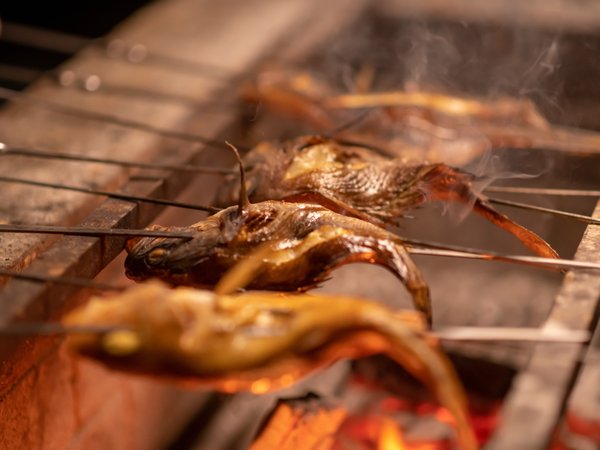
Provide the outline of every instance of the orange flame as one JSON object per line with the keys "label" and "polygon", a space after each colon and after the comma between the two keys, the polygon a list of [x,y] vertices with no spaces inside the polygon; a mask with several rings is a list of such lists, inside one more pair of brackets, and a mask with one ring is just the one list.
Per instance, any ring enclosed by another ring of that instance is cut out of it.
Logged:
{"label": "orange flame", "polygon": [[377,449],[378,450],[436,450],[441,447],[435,442],[430,442],[408,443],[405,439],[401,429],[395,421],[389,418],[385,417],[381,419]]}
{"label": "orange flame", "polygon": [[408,448],[405,442],[400,428],[390,419],[384,418],[381,423],[380,431],[377,450],[407,450]]}

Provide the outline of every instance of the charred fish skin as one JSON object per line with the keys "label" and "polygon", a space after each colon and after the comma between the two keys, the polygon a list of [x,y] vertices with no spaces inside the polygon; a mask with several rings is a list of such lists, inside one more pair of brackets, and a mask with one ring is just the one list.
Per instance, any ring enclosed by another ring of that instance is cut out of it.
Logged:
{"label": "charred fish skin", "polygon": [[[440,164],[405,164],[402,160],[384,158],[364,148],[339,144],[336,140],[315,136],[307,136],[280,144],[274,143],[261,143],[244,157],[250,200],[256,201],[292,199],[315,194],[348,207],[348,211],[355,210],[384,222],[395,224],[407,210],[413,209],[430,200],[458,200],[468,195],[469,200],[476,195],[471,188],[472,177],[465,172]],[[228,206],[235,203],[240,181],[231,179],[228,184],[224,184],[217,196],[217,203],[221,206]],[[447,183],[450,174],[453,178],[452,183]],[[454,194],[458,189],[460,196]]]}
{"label": "charred fish skin", "polygon": [[[264,141],[260,143],[244,156],[243,160],[246,171],[247,186],[251,201],[277,200],[307,192],[317,192],[321,189],[340,195],[344,187],[345,177],[352,177],[351,171],[343,170],[347,165],[358,172],[369,164],[381,164],[390,160],[360,146],[340,145],[335,141],[319,136],[304,136],[283,142]],[[239,187],[239,177],[230,177],[218,192],[215,200],[216,206],[227,207],[237,202]],[[328,176],[328,180],[315,179],[315,175]],[[365,182],[370,178],[364,176]]]}
{"label": "charred fish skin", "polygon": [[296,291],[305,291],[325,281],[331,272],[342,265],[357,262],[364,262],[383,266],[403,282],[411,294],[417,308],[431,318],[429,293],[425,280],[398,238],[385,230],[359,219],[339,215],[318,205],[268,201],[249,205],[240,216],[237,207],[230,207],[190,227],[195,236],[189,241],[172,238],[147,238],[130,240],[127,246],[128,255],[125,264],[127,276],[137,281],[155,277],[175,285],[185,285],[199,287],[213,287],[225,273],[245,258],[251,257],[262,245],[272,245],[270,254],[262,258],[260,267],[247,287],[254,289]]}
{"label": "charred fish skin", "polygon": [[[401,160],[384,158],[366,148],[341,144],[333,139],[311,136],[307,136],[281,144],[264,143],[249,152],[244,159],[247,169],[247,183],[252,201],[262,201],[272,199],[315,202],[339,213],[360,218],[376,224],[397,224],[405,213],[430,201],[457,202],[467,205],[475,212],[499,227],[512,234],[533,252],[543,257],[557,258],[558,254],[548,243],[535,233],[514,222],[491,206],[482,195],[476,193],[472,185],[473,175],[440,163],[430,164],[407,164]],[[233,181],[228,185],[224,185],[217,197],[220,204],[231,204],[238,186]]]}

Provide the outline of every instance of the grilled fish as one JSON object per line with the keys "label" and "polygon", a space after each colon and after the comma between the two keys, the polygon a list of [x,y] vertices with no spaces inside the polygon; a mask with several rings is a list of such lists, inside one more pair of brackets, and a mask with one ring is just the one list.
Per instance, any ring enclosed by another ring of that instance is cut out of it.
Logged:
{"label": "grilled fish", "polygon": [[[558,256],[549,244],[533,232],[514,222],[491,206],[482,195],[477,194],[471,186],[472,176],[465,172],[440,163],[430,164],[408,164],[401,159],[388,159],[359,144],[343,144],[333,139],[315,136],[307,136],[281,143],[265,142],[252,149],[244,158],[247,179],[246,184],[251,201],[278,200],[312,202],[323,205],[334,211],[367,220],[379,225],[383,223],[396,224],[405,212],[431,201],[458,202],[464,204],[494,224],[512,234],[537,255],[554,258]],[[232,179],[222,187],[217,197],[217,204],[228,205],[236,201],[240,181]]]}
{"label": "grilled fish", "polygon": [[331,271],[344,264],[362,262],[383,266],[401,280],[411,294],[416,307],[431,319],[431,308],[428,288],[419,270],[410,257],[400,238],[380,227],[356,218],[343,216],[317,204],[264,201],[225,209],[189,227],[181,228],[166,228],[155,225],[150,229],[189,231],[195,236],[189,241],[175,238],[136,238],[129,240],[126,247],[128,254],[125,263],[127,276],[138,281],[156,277],[175,285],[184,285],[207,288],[216,285],[225,273],[243,259],[250,257],[263,246],[269,246],[268,254],[260,257],[258,270],[247,286],[252,289],[295,291],[304,291],[314,287],[326,280]]}
{"label": "grilled fish", "polygon": [[168,289],[160,283],[138,285],[110,299],[97,298],[67,316],[63,322],[68,327],[102,326],[115,327],[114,331],[103,333],[82,333],[70,335],[70,345],[80,353],[96,359],[111,367],[127,371],[166,377],[189,384],[203,385],[226,392],[251,391],[258,394],[289,386],[307,374],[343,358],[358,358],[377,353],[384,353],[399,363],[434,392],[438,400],[453,416],[460,448],[469,450],[477,447],[467,416],[465,395],[453,369],[434,341],[422,333],[419,321],[409,314],[396,312],[370,301],[330,295],[297,295],[290,298],[278,293],[252,292],[230,296],[219,296],[211,292],[186,288]]}

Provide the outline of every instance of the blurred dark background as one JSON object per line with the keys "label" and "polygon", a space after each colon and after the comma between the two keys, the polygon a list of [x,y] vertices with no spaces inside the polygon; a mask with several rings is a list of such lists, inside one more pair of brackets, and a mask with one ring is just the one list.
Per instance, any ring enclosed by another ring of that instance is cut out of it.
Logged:
{"label": "blurred dark background", "polygon": [[[93,0],[87,1],[65,0],[55,0],[50,2],[18,1],[6,1],[0,3],[0,19],[4,22],[22,24],[73,34],[89,38],[97,38],[107,33],[117,24],[125,19],[139,8],[150,2],[149,0],[121,0],[103,1]],[[7,87],[16,88],[22,88],[30,82],[34,71],[51,70],[71,56],[63,53],[48,51],[8,42],[0,35],[0,84]],[[26,71],[15,70],[16,67],[34,69],[28,75]]]}

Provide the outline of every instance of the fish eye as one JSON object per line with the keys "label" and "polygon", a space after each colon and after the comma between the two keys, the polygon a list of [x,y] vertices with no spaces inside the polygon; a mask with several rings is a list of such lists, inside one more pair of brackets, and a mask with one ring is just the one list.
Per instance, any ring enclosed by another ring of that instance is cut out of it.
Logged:
{"label": "fish eye", "polygon": [[166,254],[167,254],[167,250],[163,248],[157,248],[153,250],[146,256],[147,263],[151,264],[155,264],[161,261]]}

